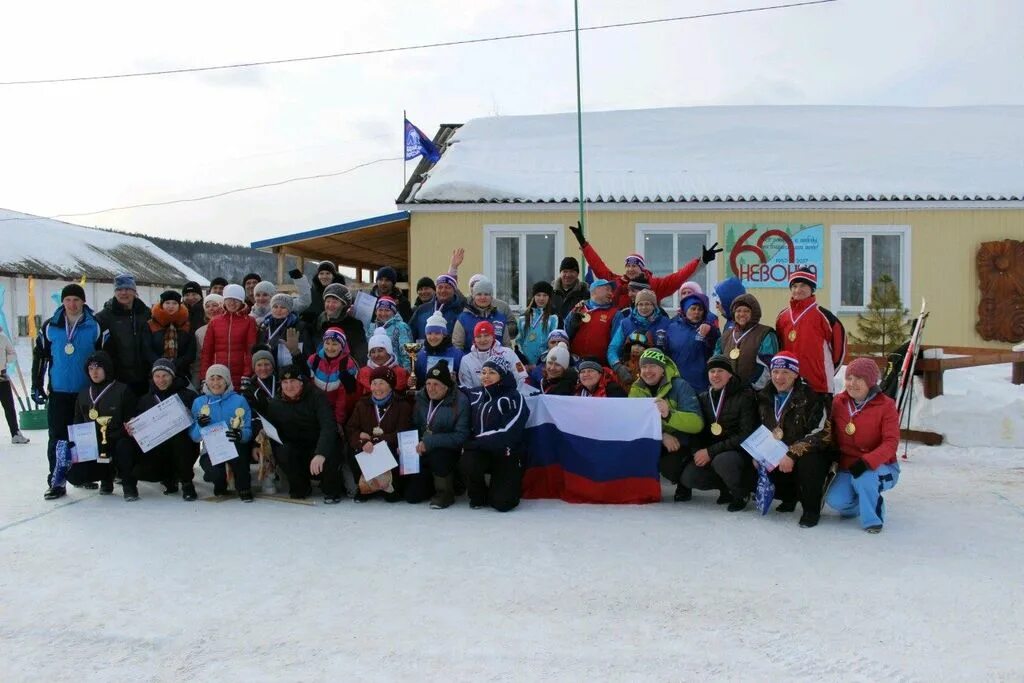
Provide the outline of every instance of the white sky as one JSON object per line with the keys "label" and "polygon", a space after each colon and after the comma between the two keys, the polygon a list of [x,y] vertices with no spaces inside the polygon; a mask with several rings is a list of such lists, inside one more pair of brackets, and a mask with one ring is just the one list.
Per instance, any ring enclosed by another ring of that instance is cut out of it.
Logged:
{"label": "white sky", "polygon": [[[572,34],[567,35],[221,72],[68,84],[0,87],[0,207],[44,215],[84,212],[116,206],[204,195],[243,186],[334,171],[402,153],[401,111],[430,136],[441,122],[463,122],[474,117],[571,111],[576,109]],[[1024,103],[1023,1],[841,0],[834,4],[582,34],[584,110],[723,104],[872,104],[925,106]],[[372,2],[200,2],[187,0],[156,8],[149,2],[8,3],[0,36],[0,81],[170,68],[309,55],[572,27],[572,0],[376,0]],[[68,221],[164,236],[242,243],[391,212],[402,183],[402,161],[389,161],[336,178],[314,180],[196,203],[114,212]],[[580,0],[582,26],[774,4],[779,0]]]}

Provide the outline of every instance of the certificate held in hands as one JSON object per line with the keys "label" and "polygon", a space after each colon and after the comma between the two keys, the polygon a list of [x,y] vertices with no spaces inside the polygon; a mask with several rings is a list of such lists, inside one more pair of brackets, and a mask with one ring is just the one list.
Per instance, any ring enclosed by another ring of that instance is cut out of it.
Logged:
{"label": "certificate held in hands", "polygon": [[240,456],[235,446],[227,437],[227,425],[223,422],[216,422],[200,430],[204,444],[212,465],[220,465]]}
{"label": "certificate held in hands", "polygon": [[169,399],[162,401],[129,421],[130,433],[144,453],[150,451],[179,433],[191,426],[193,418],[190,412],[186,408],[178,395],[174,395]]}
{"label": "certificate held in hands", "polygon": [[788,447],[783,441],[776,439],[770,430],[761,424],[746,440],[741,443],[741,447],[753,458],[769,471],[774,470],[788,451]]}

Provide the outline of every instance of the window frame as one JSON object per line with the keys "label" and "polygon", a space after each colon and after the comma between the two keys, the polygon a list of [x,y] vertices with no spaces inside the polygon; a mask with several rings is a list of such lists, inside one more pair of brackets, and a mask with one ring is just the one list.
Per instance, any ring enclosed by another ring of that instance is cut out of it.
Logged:
{"label": "window frame", "polygon": [[[871,279],[870,272],[872,260],[872,235],[897,235],[901,236],[900,277],[897,283],[901,300],[906,308],[910,300],[912,279],[911,272],[912,260],[911,225],[902,225],[886,224],[884,225],[832,225],[829,231],[830,249],[830,295],[831,310],[840,315],[864,313],[871,299],[871,289],[874,283]],[[863,306],[841,306],[842,292],[842,258],[841,247],[843,238],[859,238],[863,240],[865,270],[864,274]]]}
{"label": "window frame", "polygon": [[[635,236],[636,252],[642,254],[647,259],[644,238],[646,234],[703,234],[705,238],[705,247],[718,241],[718,223],[684,223],[635,223]],[[708,286],[704,292],[711,299],[714,285],[718,283],[718,258],[705,266]],[[678,308],[678,290],[671,295],[673,309]],[[678,255],[678,245],[674,240],[673,259]],[[683,264],[677,264],[675,270],[679,269]],[[699,258],[702,254],[695,254],[694,257]]]}
{"label": "window frame", "polygon": [[[532,283],[526,283],[526,236],[530,234],[554,233],[554,266],[556,270],[550,277],[549,282],[557,277],[557,268],[565,254],[564,240],[565,224],[555,224],[484,224],[483,273],[497,285],[495,255],[496,257],[495,239],[499,237],[520,237],[520,260],[523,276],[520,283],[520,300],[527,303],[516,305],[508,302],[514,313],[521,313],[529,302]],[[497,298],[497,289],[494,296]]]}

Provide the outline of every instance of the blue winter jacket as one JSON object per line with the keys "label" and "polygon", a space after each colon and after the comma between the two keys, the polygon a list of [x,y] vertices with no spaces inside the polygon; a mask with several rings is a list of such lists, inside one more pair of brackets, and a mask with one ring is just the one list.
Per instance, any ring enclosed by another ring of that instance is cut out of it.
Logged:
{"label": "blue winter jacket", "polygon": [[71,342],[75,350],[69,356],[65,351],[68,340],[63,304],[56,309],[53,316],[44,323],[38,334],[34,348],[33,377],[33,387],[42,389],[44,385],[43,381],[48,369],[49,379],[49,391],[53,392],[76,393],[90,384],[86,369],[87,358],[99,348],[102,330],[92,311],[87,305],[83,305],[83,314],[76,328]]}
{"label": "blue winter jacket", "polygon": [[419,351],[415,365],[415,373],[420,383],[426,378],[426,373],[440,360],[447,360],[450,371],[456,382],[464,353],[451,345],[450,340],[446,339],[438,349],[429,349],[425,347]]}
{"label": "blue winter jacket", "polygon": [[[246,443],[252,440],[252,412],[247,402],[242,395],[236,393],[230,388],[223,394],[216,396],[205,392],[196,398],[192,406],[193,417],[197,420],[201,413],[203,406],[209,405],[211,424],[222,422],[230,428],[237,409],[243,409],[243,423],[240,428],[241,434],[241,442]],[[194,421],[189,432],[193,441],[198,442],[202,439],[199,423]]]}
{"label": "blue winter jacket", "polygon": [[492,323],[495,331],[494,338],[502,342],[505,337],[505,329],[508,322],[505,315],[500,312],[492,305],[488,310],[487,315],[483,315],[475,305],[469,304],[458,317],[457,322],[461,324],[465,333],[462,350],[464,352],[469,352],[474,342],[474,330],[477,324],[484,321]]}
{"label": "blue winter jacket", "polygon": [[531,312],[532,326],[527,327],[525,314],[518,317],[518,335],[516,341],[517,346],[525,357],[529,365],[536,365],[540,357],[547,349],[547,337],[550,332],[558,328],[558,315],[551,314],[546,321],[541,310],[534,307]]}
{"label": "blue winter jacket", "polygon": [[613,367],[618,363],[623,361],[621,354],[623,345],[632,333],[639,332],[646,334],[650,345],[654,345],[657,340],[657,334],[658,330],[665,331],[666,336],[670,320],[657,306],[650,317],[646,318],[637,313],[635,308],[628,309],[628,314],[621,317],[615,328],[608,348],[607,355],[609,367]]}
{"label": "blue winter jacket", "polygon": [[[408,324],[416,340],[425,340],[426,320],[435,312],[436,298],[418,306],[415,310]],[[456,293],[450,301],[442,306],[441,311],[447,325],[447,335],[451,336],[455,323],[466,305],[466,298]]]}
{"label": "blue winter jacket", "polygon": [[682,378],[686,380],[697,393],[706,390],[708,386],[706,364],[712,353],[720,333],[717,328],[711,326],[708,335],[702,339],[698,338],[698,327],[705,322],[703,318],[699,323],[692,323],[687,320],[684,312],[692,299],[699,298],[706,307],[707,299],[704,295],[693,294],[685,298],[679,315],[671,320],[667,328],[668,338],[668,354],[676,365]]}

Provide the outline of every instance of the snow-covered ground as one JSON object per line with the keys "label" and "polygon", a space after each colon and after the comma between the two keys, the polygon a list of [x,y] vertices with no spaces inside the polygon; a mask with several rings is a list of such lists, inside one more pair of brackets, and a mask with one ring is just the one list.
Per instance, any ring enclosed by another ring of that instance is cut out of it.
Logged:
{"label": "snow-covered ground", "polygon": [[[334,678],[450,680],[1022,680],[1024,672],[1024,449],[972,446],[912,447],[899,486],[887,495],[890,516],[883,534],[871,537],[828,511],[817,529],[798,529],[795,514],[728,513],[699,492],[691,503],[638,506],[575,506],[553,501],[527,501],[510,514],[469,510],[464,499],[447,511],[379,502],[308,506],[266,500],[192,503],[161,495],[159,485],[143,484],[137,504],[76,489],[55,503],[41,500],[45,477],[44,432],[32,432],[30,446],[0,445],[0,559],[0,680],[292,681]],[[949,420],[953,414],[1021,413],[1024,388],[1008,384],[1008,367],[948,372],[944,423],[968,435]],[[977,444],[992,426],[985,422],[977,427]]]}

